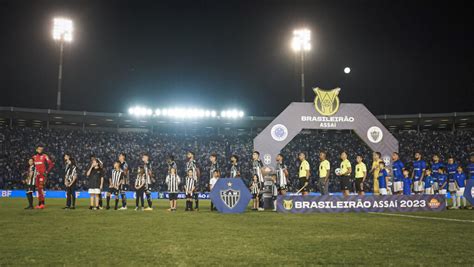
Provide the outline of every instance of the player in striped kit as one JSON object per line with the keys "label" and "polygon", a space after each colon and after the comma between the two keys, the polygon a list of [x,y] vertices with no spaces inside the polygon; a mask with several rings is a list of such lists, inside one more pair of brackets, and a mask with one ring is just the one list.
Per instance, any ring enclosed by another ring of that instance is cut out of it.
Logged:
{"label": "player in striped kit", "polygon": [[165,181],[168,187],[168,191],[170,204],[170,208],[167,210],[175,212],[177,208],[177,198],[179,190],[179,185],[181,181],[180,177],[176,174],[176,169],[171,167],[170,172],[167,176]]}
{"label": "player in striped kit", "polygon": [[113,194],[115,198],[115,208],[113,209],[117,210],[118,209],[119,197],[120,188],[124,188],[122,186],[125,180],[125,175],[123,171],[121,169],[121,162],[119,161],[115,161],[113,166],[113,170],[111,171],[111,175],[109,179],[109,187],[106,198],[106,204],[107,202],[106,209],[109,210],[110,208],[110,203],[111,195]]}
{"label": "player in striped kit", "polygon": [[288,176],[289,176],[286,164],[284,164],[284,157],[282,154],[278,154],[276,158],[276,180],[275,182],[277,186],[279,194],[284,195],[286,195],[287,191],[288,181]]}
{"label": "player in striped kit", "polygon": [[139,205],[140,201],[141,203],[141,210],[145,209],[144,208],[144,196],[146,181],[146,177],[144,168],[141,166],[139,166],[137,172],[137,176],[135,181],[136,201],[136,206],[135,210],[137,211],[140,210]]}
{"label": "player in striped kit", "polygon": [[253,201],[253,205],[252,210],[256,210],[258,209],[259,201],[260,188],[258,175],[257,174],[253,174],[252,180],[249,186]]}
{"label": "player in striped kit", "polygon": [[27,194],[28,206],[24,209],[34,209],[33,200],[33,194],[36,190],[36,176],[37,176],[36,172],[35,163],[34,161],[31,157],[28,161],[28,168],[25,181]]}
{"label": "player in striped kit", "polygon": [[128,165],[126,161],[126,154],[124,153],[120,153],[119,156],[120,169],[121,169],[124,175],[124,178],[121,185],[119,192],[122,199],[122,205],[121,210],[126,210],[127,208],[127,202],[126,193],[129,189],[130,180],[129,179],[129,169]]}
{"label": "player in striped kit", "polygon": [[75,192],[75,187],[77,179],[77,168],[75,160],[68,154],[64,154],[64,160],[66,164],[65,171],[65,178],[64,180],[66,188],[66,194],[67,198],[66,205],[64,209],[75,209],[75,203],[76,199]]}
{"label": "player in striped kit", "polygon": [[186,178],[185,179],[185,185],[186,203],[186,207],[185,211],[193,211],[192,200],[193,200],[193,196],[195,189],[196,179],[194,178],[195,172],[193,169],[188,169]]}
{"label": "player in striped kit", "polygon": [[151,185],[153,181],[152,176],[152,171],[151,164],[149,160],[149,155],[145,153],[145,154],[142,155],[143,166],[146,180],[145,181],[145,194],[147,199],[148,207],[143,210],[148,211],[154,210],[153,209],[152,205],[151,190]]}
{"label": "player in striped kit", "polygon": [[212,153],[209,158],[211,164],[209,168],[209,179],[211,179],[214,177],[214,173],[216,170],[219,174],[220,172],[220,170],[219,165],[217,159],[217,154],[213,153]]}
{"label": "player in striped kit", "polygon": [[192,176],[195,181],[195,185],[194,183],[195,189],[193,195],[195,202],[195,210],[198,211],[199,209],[199,182],[200,172],[199,168],[198,168],[195,160],[195,156],[194,152],[190,151],[188,151],[186,157],[187,157],[186,168],[187,171],[191,170],[192,172]]}
{"label": "player in striped kit", "polygon": [[230,176],[232,178],[237,178],[241,176],[240,172],[240,168],[238,164],[239,160],[239,157],[236,155],[232,155],[230,159],[231,163]]}
{"label": "player in striped kit", "polygon": [[264,178],[262,173],[262,169],[263,165],[261,160],[260,159],[260,154],[257,150],[252,153],[252,175],[257,175],[259,184],[259,196],[258,201],[260,210],[261,209],[263,209],[263,197],[260,195],[263,194],[263,189],[262,191],[264,184]]}

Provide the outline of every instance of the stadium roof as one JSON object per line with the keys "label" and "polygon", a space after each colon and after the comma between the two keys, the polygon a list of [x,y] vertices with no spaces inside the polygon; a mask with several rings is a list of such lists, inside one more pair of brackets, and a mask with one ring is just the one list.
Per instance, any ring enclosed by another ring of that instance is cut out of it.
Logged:
{"label": "stadium roof", "polygon": [[[121,129],[153,129],[174,128],[187,127],[198,128],[249,129],[258,131],[268,125],[275,117],[248,116],[238,119],[224,118],[220,117],[212,118],[190,119],[179,119],[159,117],[138,117],[123,113],[108,113],[81,111],[71,111],[47,109],[19,108],[13,107],[0,107],[0,126],[23,127],[57,127],[80,128]],[[390,130],[418,130],[441,129],[451,130],[455,129],[474,128],[474,112],[456,112],[452,113],[418,114],[396,115],[380,115],[376,117]]]}

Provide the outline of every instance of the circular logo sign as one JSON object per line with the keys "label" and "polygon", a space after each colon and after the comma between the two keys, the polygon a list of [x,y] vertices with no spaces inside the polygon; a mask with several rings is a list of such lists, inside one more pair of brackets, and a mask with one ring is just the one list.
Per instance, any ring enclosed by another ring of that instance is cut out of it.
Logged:
{"label": "circular logo sign", "polygon": [[374,143],[378,143],[382,140],[383,136],[383,132],[382,131],[379,127],[375,126],[373,126],[369,128],[367,132],[367,137],[370,142]]}
{"label": "circular logo sign", "polygon": [[271,135],[274,140],[279,141],[283,141],[287,138],[288,134],[288,130],[287,127],[282,124],[275,124],[271,129]]}
{"label": "circular logo sign", "polygon": [[264,160],[264,164],[268,165],[271,164],[271,155],[269,154],[265,154],[263,158]]}
{"label": "circular logo sign", "polygon": [[386,166],[390,166],[391,160],[390,156],[386,155],[384,156],[383,156],[382,160],[383,160]]}

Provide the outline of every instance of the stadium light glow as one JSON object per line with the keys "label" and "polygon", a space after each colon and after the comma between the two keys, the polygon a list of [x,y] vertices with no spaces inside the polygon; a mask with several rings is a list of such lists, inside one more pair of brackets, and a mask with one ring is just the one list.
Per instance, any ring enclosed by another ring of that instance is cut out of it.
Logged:
{"label": "stadium light glow", "polygon": [[311,31],[308,29],[298,29],[293,31],[293,37],[291,42],[291,46],[292,48],[295,52],[306,51],[310,51],[311,49]]}
{"label": "stadium light glow", "polygon": [[[182,107],[155,109],[154,111],[149,108],[139,106],[128,108],[128,114],[139,117],[147,116],[160,117],[167,117],[179,119],[214,118],[218,117],[217,111],[208,109],[192,108],[180,108]],[[244,117],[244,112],[240,110],[234,109],[224,110],[220,112],[220,117],[223,118],[236,119]]]}
{"label": "stadium light glow", "polygon": [[53,21],[53,29],[52,33],[54,41],[55,40],[69,42],[71,42],[73,38],[73,24],[72,20],[65,18],[54,18]]}

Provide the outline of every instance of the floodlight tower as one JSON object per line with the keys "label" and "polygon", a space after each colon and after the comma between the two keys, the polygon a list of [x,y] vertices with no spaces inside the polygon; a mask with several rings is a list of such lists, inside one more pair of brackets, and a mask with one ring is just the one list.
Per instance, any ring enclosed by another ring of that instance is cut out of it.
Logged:
{"label": "floodlight tower", "polygon": [[60,50],[59,66],[58,77],[57,106],[57,110],[61,110],[61,96],[62,76],[63,60],[63,56],[64,44],[72,42],[73,24],[72,20],[65,18],[53,18],[53,29],[52,34],[55,41],[59,42]]}
{"label": "floodlight tower", "polygon": [[305,102],[305,91],[304,72],[304,68],[305,52],[310,51],[311,49],[311,31],[308,29],[298,29],[293,31],[293,37],[291,42],[291,46],[294,52],[299,53],[300,53],[301,63],[301,92],[302,102]]}

